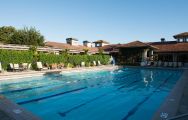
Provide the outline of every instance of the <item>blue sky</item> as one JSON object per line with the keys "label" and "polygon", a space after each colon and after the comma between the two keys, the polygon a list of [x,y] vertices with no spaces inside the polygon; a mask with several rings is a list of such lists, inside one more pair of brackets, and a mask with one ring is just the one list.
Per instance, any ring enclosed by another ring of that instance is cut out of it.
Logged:
{"label": "blue sky", "polygon": [[22,28],[25,26],[32,26],[39,30],[45,37],[46,41],[50,41],[65,42],[66,37],[74,37],[79,39],[80,43],[84,40],[94,41],[101,39],[106,40],[112,43],[126,43],[131,41],[138,40],[146,42],[151,41],[159,41],[161,37],[165,37],[167,41],[168,40],[173,40],[172,36],[175,34],[188,31],[188,0],[0,0],[0,26],[13,26],[17,28]]}

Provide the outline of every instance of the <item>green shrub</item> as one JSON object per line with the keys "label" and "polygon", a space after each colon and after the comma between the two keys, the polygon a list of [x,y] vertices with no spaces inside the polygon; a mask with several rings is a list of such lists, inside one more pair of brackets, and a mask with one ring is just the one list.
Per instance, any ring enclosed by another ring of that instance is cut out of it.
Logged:
{"label": "green shrub", "polygon": [[[110,57],[109,55],[105,55],[101,54],[97,55],[76,55],[62,54],[58,55],[52,54],[47,54],[43,53],[35,54],[31,51],[22,51],[4,50],[0,50],[0,62],[2,62],[2,65],[4,69],[7,69],[8,64],[11,63],[25,63],[23,62],[30,63],[34,63],[37,61],[41,61],[44,65],[44,63],[48,64],[57,63],[64,63],[65,66],[68,67],[80,66],[81,62],[85,62],[87,67],[91,66],[93,65],[93,61],[100,61],[102,65],[103,63],[104,65],[108,64]],[[32,65],[34,70],[35,68],[36,70],[36,66],[34,65]]]}
{"label": "green shrub", "polygon": [[33,61],[33,53],[29,51],[22,51],[6,50],[0,50],[0,62],[2,62],[2,65],[3,69],[7,69],[9,63],[32,63]]}

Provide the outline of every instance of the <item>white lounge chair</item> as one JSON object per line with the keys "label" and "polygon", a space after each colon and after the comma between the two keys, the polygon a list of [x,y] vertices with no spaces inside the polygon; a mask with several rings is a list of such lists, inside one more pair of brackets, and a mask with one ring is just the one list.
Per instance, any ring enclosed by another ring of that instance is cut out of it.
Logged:
{"label": "white lounge chair", "polygon": [[156,67],[158,64],[159,63],[155,61],[153,65],[154,66]]}
{"label": "white lounge chair", "polygon": [[96,61],[93,61],[93,66],[96,66]]}
{"label": "white lounge chair", "polygon": [[151,61],[148,61],[147,64],[147,66],[151,66]]}
{"label": "white lounge chair", "polygon": [[36,63],[37,65],[37,69],[40,70],[47,70],[48,68],[42,66],[42,62],[38,62]]}
{"label": "white lounge chair", "polygon": [[101,65],[100,61],[97,61],[99,67]]}
{"label": "white lounge chair", "polygon": [[31,68],[31,63],[29,63],[27,67],[28,70],[32,69]]}
{"label": "white lounge chair", "polygon": [[9,68],[10,70],[14,70],[14,66],[13,63],[9,63]]}
{"label": "white lounge chair", "polygon": [[177,67],[177,62],[173,62],[173,67]]}
{"label": "white lounge chair", "polygon": [[160,60],[158,63],[159,68],[160,66],[161,68],[162,63]]}
{"label": "white lounge chair", "polygon": [[168,66],[168,62],[164,62],[164,67],[167,67]]}
{"label": "white lounge chair", "polygon": [[0,61],[0,72],[2,72],[2,66]]}
{"label": "white lounge chair", "polygon": [[81,67],[85,67],[85,62],[81,62]]}
{"label": "white lounge chair", "polygon": [[19,67],[19,64],[13,64],[13,70],[18,71],[22,70],[23,69]]}
{"label": "white lounge chair", "polygon": [[141,62],[140,65],[142,66],[146,66],[146,63],[145,62]]}
{"label": "white lounge chair", "polygon": [[182,62],[178,62],[178,67],[182,67],[182,65],[183,67]]}
{"label": "white lounge chair", "polygon": [[22,63],[22,67],[24,70],[28,69],[28,63]]}
{"label": "white lounge chair", "polygon": [[173,62],[169,62],[168,65],[170,67],[174,66],[173,65]]}

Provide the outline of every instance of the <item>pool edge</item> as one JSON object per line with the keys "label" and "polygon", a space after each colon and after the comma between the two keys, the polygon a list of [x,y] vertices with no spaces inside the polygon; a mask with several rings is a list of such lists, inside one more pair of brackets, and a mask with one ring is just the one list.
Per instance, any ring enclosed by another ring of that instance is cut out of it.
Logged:
{"label": "pool edge", "polygon": [[8,118],[4,117],[7,119],[5,120],[9,119],[8,120],[10,119],[11,120],[41,120],[40,118],[29,111],[23,108],[15,103],[11,101],[5,97],[1,95],[0,96],[0,110],[3,111],[4,115],[4,116],[8,116]]}
{"label": "pool edge", "polygon": [[156,112],[155,112],[153,117],[152,120],[165,120],[169,118],[174,117],[177,113],[183,92],[186,84],[188,84],[187,75],[188,77],[188,70],[184,70],[183,74],[182,75],[178,81],[169,94],[166,98],[165,100]]}

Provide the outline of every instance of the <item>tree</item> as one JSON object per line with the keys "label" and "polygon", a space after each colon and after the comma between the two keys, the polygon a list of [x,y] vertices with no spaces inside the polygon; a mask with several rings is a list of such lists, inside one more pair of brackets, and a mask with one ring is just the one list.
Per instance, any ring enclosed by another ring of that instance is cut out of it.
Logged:
{"label": "tree", "polygon": [[12,37],[16,31],[16,29],[14,27],[10,26],[2,26],[4,27],[0,27],[0,42],[5,43],[9,43],[10,40],[11,42]]}
{"label": "tree", "polygon": [[16,31],[14,35],[13,35],[11,40],[10,43],[13,44],[18,44],[27,45],[42,46],[44,45],[44,38],[40,33],[40,32],[35,29],[36,28],[30,27],[32,28],[24,27],[24,29],[18,30]]}

